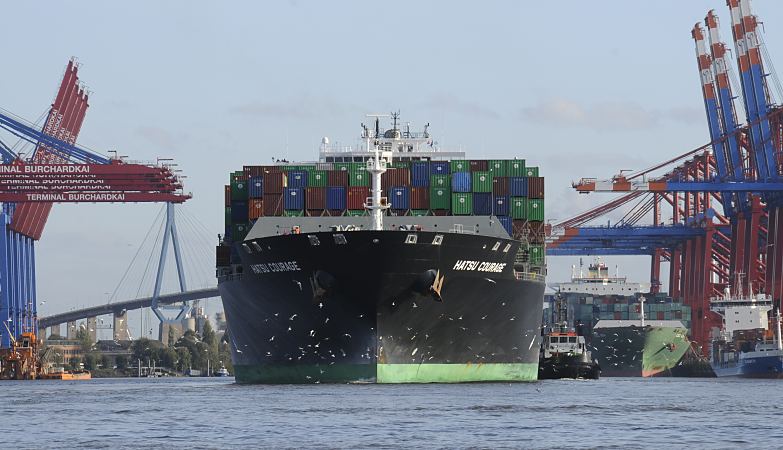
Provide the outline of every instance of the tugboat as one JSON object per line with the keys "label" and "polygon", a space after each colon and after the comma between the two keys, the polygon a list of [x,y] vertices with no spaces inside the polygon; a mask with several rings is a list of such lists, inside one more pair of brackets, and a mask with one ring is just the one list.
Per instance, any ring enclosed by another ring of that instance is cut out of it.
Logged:
{"label": "tugboat", "polygon": [[561,379],[565,378],[580,379],[599,379],[601,370],[600,366],[592,360],[591,354],[587,349],[585,338],[574,330],[569,330],[565,319],[566,315],[566,301],[558,296],[555,305],[556,322],[558,331],[553,329],[544,334],[539,363],[539,379]]}

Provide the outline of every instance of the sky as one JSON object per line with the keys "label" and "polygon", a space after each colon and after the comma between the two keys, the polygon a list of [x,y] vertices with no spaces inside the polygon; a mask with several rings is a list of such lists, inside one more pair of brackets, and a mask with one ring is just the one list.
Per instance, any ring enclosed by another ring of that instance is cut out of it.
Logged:
{"label": "sky", "polygon": [[[0,93],[0,107],[32,121],[48,111],[69,57],[78,57],[81,77],[92,93],[79,144],[106,153],[113,149],[135,161],[172,157],[186,176],[185,186],[194,196],[183,208],[189,283],[196,286],[214,284],[214,243],[223,226],[223,187],[230,171],[284,157],[290,160],[314,160],[321,137],[353,145],[366,114],[397,111],[418,130],[426,122],[441,147],[463,149],[471,159],[523,157],[546,177],[547,219],[557,221],[609,199],[611,194],[577,195],[570,183],[582,177],[608,178],[624,169],[641,169],[709,142],[691,29],[713,7],[721,18],[723,39],[730,42],[729,13],[724,1],[590,2],[562,1],[415,2],[295,1],[283,2],[138,1],[134,2],[74,1],[47,3],[14,2],[4,5],[4,25],[0,29],[5,61]],[[37,251],[39,314],[45,315],[152,290],[150,281],[140,281],[150,256],[161,205],[147,204],[58,205],[54,208]],[[783,5],[770,0],[754,2],[773,61],[782,51]],[[642,281],[649,275],[649,258],[607,258],[606,262],[631,278]],[[566,280],[578,258],[550,257],[548,282]],[[168,273],[164,290],[175,290],[175,277]],[[122,278],[138,251],[135,266]]]}

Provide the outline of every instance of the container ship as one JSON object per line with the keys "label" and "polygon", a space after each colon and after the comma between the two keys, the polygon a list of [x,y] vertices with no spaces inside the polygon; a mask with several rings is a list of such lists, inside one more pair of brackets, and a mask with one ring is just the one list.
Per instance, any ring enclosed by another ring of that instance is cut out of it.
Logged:
{"label": "container ship", "polygon": [[715,376],[707,360],[698,356],[688,338],[689,308],[667,300],[664,294],[649,295],[649,284],[628,282],[625,277],[610,276],[608,266],[598,259],[589,266],[586,276],[582,271],[573,274],[571,282],[558,284],[559,293],[569,299],[569,307],[579,312],[573,319],[580,334],[585,334],[593,356],[600,366],[602,375],[612,377],[651,377],[655,376],[706,377]]}
{"label": "container ship", "polygon": [[[768,295],[762,294],[750,295],[732,294],[727,291],[723,297],[711,299],[710,309],[723,317],[723,327],[719,335],[712,341],[712,356],[711,363],[717,377],[764,378],[783,378],[783,342],[781,338],[781,323],[780,310],[771,321],[768,314],[774,310],[772,298]],[[774,336],[771,336],[770,322],[775,323]],[[742,292],[741,286],[737,291]]]}
{"label": "container ship", "polygon": [[280,162],[266,166],[247,166],[232,175],[225,189],[226,230],[217,248],[217,278],[226,316],[236,380],[241,383],[420,382],[536,381],[544,286],[544,182],[536,167],[527,167],[524,160],[467,160],[464,153],[439,150],[425,126],[423,133],[398,128],[398,114],[392,114],[392,127],[382,132],[378,115],[373,129],[362,124],[361,143],[355,148],[339,148],[323,138],[317,163]]}

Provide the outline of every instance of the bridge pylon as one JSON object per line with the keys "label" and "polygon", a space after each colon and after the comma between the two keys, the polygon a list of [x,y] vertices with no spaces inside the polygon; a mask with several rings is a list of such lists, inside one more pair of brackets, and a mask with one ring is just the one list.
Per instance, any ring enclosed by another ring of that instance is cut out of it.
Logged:
{"label": "bridge pylon", "polygon": [[162,341],[163,325],[172,322],[177,322],[181,323],[191,309],[187,301],[182,302],[177,315],[174,319],[167,318],[163,313],[158,303],[168,252],[169,242],[171,242],[174,252],[176,266],[180,290],[183,293],[187,291],[186,280],[176,225],[174,203],[170,202],[166,204],[166,219],[164,227],[164,232],[156,278],[152,299],[151,308],[154,313],[160,322],[159,327],[159,334],[158,338]]}

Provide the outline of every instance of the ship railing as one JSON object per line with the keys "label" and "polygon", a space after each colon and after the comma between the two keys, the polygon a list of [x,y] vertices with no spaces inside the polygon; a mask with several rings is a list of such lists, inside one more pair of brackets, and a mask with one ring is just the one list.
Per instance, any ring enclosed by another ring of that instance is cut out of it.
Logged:
{"label": "ship railing", "polygon": [[540,274],[528,272],[524,272],[514,271],[514,275],[517,280],[544,282],[545,280],[545,276]]}
{"label": "ship railing", "polygon": [[245,274],[241,273],[232,272],[230,273],[223,273],[218,275],[218,282],[233,281],[242,280],[244,275]]}

